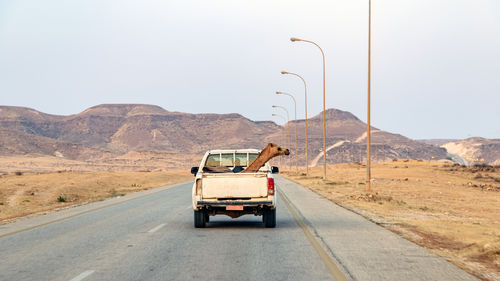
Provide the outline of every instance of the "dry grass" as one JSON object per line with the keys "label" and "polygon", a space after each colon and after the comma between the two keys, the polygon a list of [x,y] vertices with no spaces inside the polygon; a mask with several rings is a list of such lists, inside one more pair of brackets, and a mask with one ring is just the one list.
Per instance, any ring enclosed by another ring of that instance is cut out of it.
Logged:
{"label": "dry grass", "polygon": [[373,178],[372,185],[374,192],[365,192],[366,166],[354,163],[328,166],[326,182],[321,179],[322,167],[314,167],[308,178],[302,173],[284,172],[284,176],[306,186],[340,205],[353,210],[443,257],[485,280],[500,280],[500,168],[465,168],[456,165],[418,161],[400,161],[373,164],[372,173]]}
{"label": "dry grass", "polygon": [[82,161],[74,160],[52,156],[40,155],[4,156],[0,157],[0,174],[6,174],[16,172],[40,172],[47,173],[57,171],[61,171],[70,172],[74,171],[78,172],[115,171],[142,171],[146,170],[155,171],[165,171],[183,169],[188,170],[192,164],[197,165],[201,159],[202,155],[196,154],[187,154],[160,152],[153,152],[149,151],[139,152],[134,151],[120,156],[100,159],[91,161]]}
{"label": "dry grass", "polygon": [[143,172],[66,172],[44,173],[24,173],[18,172],[0,176],[0,222],[6,222],[25,215],[43,212],[72,205],[101,200],[108,197],[119,196],[133,192],[185,181],[193,177],[186,171],[154,172],[145,171]]}

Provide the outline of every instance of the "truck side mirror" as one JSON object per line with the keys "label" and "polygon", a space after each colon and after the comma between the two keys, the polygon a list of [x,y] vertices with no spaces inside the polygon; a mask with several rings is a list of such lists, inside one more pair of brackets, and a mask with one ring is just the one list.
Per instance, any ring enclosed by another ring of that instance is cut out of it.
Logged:
{"label": "truck side mirror", "polygon": [[192,167],[191,170],[191,175],[192,173],[195,177],[199,169],[199,167]]}
{"label": "truck side mirror", "polygon": [[272,166],[271,168],[271,172],[272,174],[279,173],[279,168],[275,166]]}

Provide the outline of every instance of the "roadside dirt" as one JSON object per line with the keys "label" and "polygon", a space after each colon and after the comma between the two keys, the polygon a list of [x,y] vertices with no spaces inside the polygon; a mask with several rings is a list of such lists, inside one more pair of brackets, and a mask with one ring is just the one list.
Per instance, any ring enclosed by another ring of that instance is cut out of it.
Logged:
{"label": "roadside dirt", "polygon": [[50,211],[55,209],[102,200],[109,197],[121,196],[133,192],[185,181],[193,178],[187,171],[175,171],[163,172],[159,171],[129,172],[65,172],[61,171],[49,173],[24,173],[18,172],[6,175],[0,175],[0,223],[6,223],[22,216]]}
{"label": "roadside dirt", "polygon": [[43,173],[47,173],[59,171],[70,172],[92,172],[105,171],[109,172],[146,171],[166,171],[184,169],[189,170],[192,163],[198,163],[201,159],[202,155],[196,154],[186,154],[146,151],[132,151],[128,153],[117,157],[106,158],[90,161],[79,161],[53,156],[40,155],[4,156],[0,157],[0,174],[7,174],[16,172],[31,173],[36,172]]}
{"label": "roadside dirt", "polygon": [[282,172],[284,176],[307,187],[321,195],[342,206],[354,211],[445,258],[465,270],[484,280],[500,280],[500,168],[484,167],[473,167],[467,168],[451,164],[410,160],[372,164],[372,192],[366,191],[366,166],[358,163],[341,164],[328,166],[327,173],[327,180],[322,180],[322,167],[311,168],[309,176],[305,176],[304,169],[298,172]]}

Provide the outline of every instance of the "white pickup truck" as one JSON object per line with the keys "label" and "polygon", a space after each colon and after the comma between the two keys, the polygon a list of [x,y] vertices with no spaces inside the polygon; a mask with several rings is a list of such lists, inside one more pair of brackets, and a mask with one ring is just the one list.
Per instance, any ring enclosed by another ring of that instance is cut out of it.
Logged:
{"label": "white pickup truck", "polygon": [[256,216],[263,216],[264,227],[276,227],[276,219],[275,188],[273,174],[279,172],[278,167],[272,167],[267,163],[260,168],[256,173],[239,173],[257,158],[261,150],[253,149],[243,149],[239,150],[211,150],[205,153],[199,167],[191,167],[191,173],[196,177],[192,190],[192,200],[194,212],[194,227],[203,229],[211,216],[222,214],[235,218],[247,214],[252,214]]}

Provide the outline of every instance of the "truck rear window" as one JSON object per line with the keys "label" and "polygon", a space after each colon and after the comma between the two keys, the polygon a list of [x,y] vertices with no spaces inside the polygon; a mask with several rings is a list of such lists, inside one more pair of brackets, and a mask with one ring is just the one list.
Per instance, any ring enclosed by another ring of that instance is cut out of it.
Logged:
{"label": "truck rear window", "polygon": [[220,154],[216,154],[212,155],[209,155],[207,158],[205,165],[207,167],[216,167],[220,166]]}
{"label": "truck rear window", "polygon": [[247,159],[247,153],[235,153],[235,166],[248,166]]}
{"label": "truck rear window", "polygon": [[256,159],[259,153],[223,153],[221,154],[212,154],[208,156],[206,162],[204,166],[207,167],[214,167],[223,166],[230,167],[241,166],[246,167]]}
{"label": "truck rear window", "polygon": [[221,166],[231,167],[235,165],[233,163],[234,159],[234,155],[232,154],[221,154]]}

